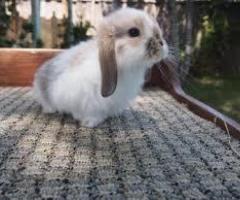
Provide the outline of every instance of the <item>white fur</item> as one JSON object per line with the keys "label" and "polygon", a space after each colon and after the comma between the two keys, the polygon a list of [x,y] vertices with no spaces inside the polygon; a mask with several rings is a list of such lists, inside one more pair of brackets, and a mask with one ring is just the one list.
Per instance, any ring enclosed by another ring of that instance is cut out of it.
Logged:
{"label": "white fur", "polygon": [[[98,57],[98,47],[95,39],[80,44],[64,52],[52,59],[51,65],[52,69],[50,70],[54,77],[50,77],[48,86],[44,92],[40,86],[40,82],[44,76],[49,76],[45,71],[49,66],[49,62],[40,67],[35,76],[34,85],[34,92],[38,101],[42,105],[44,112],[53,112],[57,111],[63,113],[70,113],[73,117],[81,122],[82,126],[90,127],[94,127],[106,119],[107,117],[119,114],[128,104],[132,100],[136,97],[144,82],[144,75],[147,68],[161,59],[155,60],[137,59],[143,56],[144,47],[140,47],[143,49],[127,49],[126,54],[117,55],[118,71],[118,80],[117,87],[113,95],[106,98],[102,97],[101,93],[101,78],[100,65]],[[141,11],[136,11],[133,9],[122,9],[125,10],[130,10],[133,15],[147,15]],[[48,94],[48,100],[43,96],[47,92]],[[165,46],[162,51],[166,54],[166,48]]]}

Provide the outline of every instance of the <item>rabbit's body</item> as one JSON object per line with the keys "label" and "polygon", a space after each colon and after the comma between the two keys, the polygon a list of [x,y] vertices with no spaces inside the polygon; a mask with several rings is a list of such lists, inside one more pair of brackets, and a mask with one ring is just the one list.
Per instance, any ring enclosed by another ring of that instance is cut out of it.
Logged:
{"label": "rabbit's body", "polygon": [[[92,40],[91,41],[85,42],[62,53],[54,59],[40,67],[35,77],[34,87],[35,93],[39,102],[43,107],[44,112],[49,113],[58,111],[59,112],[72,114],[74,118],[81,121],[82,125],[92,127],[101,122],[109,116],[119,114],[138,93],[144,81],[145,68],[143,66],[141,70],[133,70],[137,68],[133,66],[129,67],[125,66],[126,70],[119,70],[118,77],[119,82],[113,95],[105,98],[101,95],[101,79],[100,66],[98,58],[98,49],[95,45],[96,41]],[[71,61],[72,57],[76,57],[75,61]],[[142,63],[135,63],[141,67]],[[81,57],[81,52],[85,53]],[[45,83],[41,83],[44,78]],[[83,57],[87,54],[88,58]]]}
{"label": "rabbit's body", "polygon": [[[103,64],[105,58],[101,58],[101,53],[104,52],[104,56],[108,56],[108,49],[102,49],[101,44],[99,47],[99,37],[95,39],[81,43],[74,47],[61,53],[57,56],[44,64],[39,68],[35,76],[34,85],[34,92],[38,101],[42,105],[44,112],[55,112],[68,113],[81,122],[82,126],[93,127],[104,121],[107,117],[119,114],[128,104],[131,100],[135,98],[144,82],[144,76],[147,69],[155,62],[160,60],[160,58],[148,59],[144,57],[146,44],[139,42],[138,47],[136,41],[130,40],[130,42],[135,42],[136,47],[130,49],[125,42],[126,39],[120,38],[114,42],[113,51],[119,54],[116,56],[110,52],[109,55],[112,55],[116,59],[112,61],[112,57],[106,59],[111,63]],[[104,90],[100,91],[103,86],[104,74],[105,73],[105,79],[112,79],[111,73],[102,71],[106,64],[111,71],[114,66],[114,62],[117,66],[117,82],[116,87],[107,85],[108,90],[113,90],[114,92],[103,97]],[[142,11],[135,11],[135,9],[126,9],[129,13],[136,12],[142,16]]]}

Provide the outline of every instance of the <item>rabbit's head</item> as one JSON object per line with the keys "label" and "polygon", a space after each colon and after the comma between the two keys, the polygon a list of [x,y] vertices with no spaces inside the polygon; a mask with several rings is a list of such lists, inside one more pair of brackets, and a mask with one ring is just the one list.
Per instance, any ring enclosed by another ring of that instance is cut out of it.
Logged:
{"label": "rabbit's head", "polygon": [[117,84],[118,71],[127,69],[124,68],[139,68],[139,70],[150,67],[154,64],[167,57],[168,53],[168,47],[165,40],[163,39],[162,32],[156,20],[145,12],[140,10],[129,8],[123,8],[116,11],[104,18],[98,29],[98,37],[99,55],[102,77],[102,85],[101,92],[104,97],[110,96],[114,91]]}

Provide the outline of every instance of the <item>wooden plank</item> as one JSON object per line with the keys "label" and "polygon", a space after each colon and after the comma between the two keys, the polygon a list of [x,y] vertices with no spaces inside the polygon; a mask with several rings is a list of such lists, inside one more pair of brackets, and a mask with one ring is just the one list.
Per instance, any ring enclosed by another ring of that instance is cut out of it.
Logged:
{"label": "wooden plank", "polygon": [[[45,61],[51,58],[62,51],[58,49],[57,50],[49,49],[18,49],[0,48],[0,86],[28,86],[32,85],[34,74],[38,66],[39,66]],[[156,75],[155,70],[151,74],[151,79],[145,84],[150,85],[158,85],[160,79]]]}
{"label": "wooden plank", "polygon": [[0,49],[0,85],[3,86],[28,86],[32,84],[33,78],[36,68],[40,65],[45,61],[60,52],[60,50],[44,49],[8,49],[2,48],[4,49]]}
{"label": "wooden plank", "polygon": [[[230,118],[226,116],[209,106],[192,97],[188,95],[182,90],[180,88],[176,90],[175,89],[175,94],[172,94],[178,101],[183,103],[187,105],[188,109],[203,118],[214,123],[225,131],[229,131],[230,134],[234,137],[240,139],[240,126],[237,122]],[[227,130],[226,128],[227,125]]]}
{"label": "wooden plank", "polygon": [[[198,100],[185,93],[181,86],[181,84],[177,77],[176,73],[175,75],[175,70],[173,70],[173,63],[167,62],[163,63],[159,66],[161,70],[155,72],[155,73],[159,74],[154,76],[158,76],[160,80],[158,82],[159,86],[163,89],[170,93],[171,95],[181,103],[184,103],[187,107],[190,110],[194,113],[205,119],[214,123],[225,131],[229,131],[230,134],[234,137],[240,139],[240,124],[209,106]],[[226,130],[226,125],[227,127],[228,130]]]}

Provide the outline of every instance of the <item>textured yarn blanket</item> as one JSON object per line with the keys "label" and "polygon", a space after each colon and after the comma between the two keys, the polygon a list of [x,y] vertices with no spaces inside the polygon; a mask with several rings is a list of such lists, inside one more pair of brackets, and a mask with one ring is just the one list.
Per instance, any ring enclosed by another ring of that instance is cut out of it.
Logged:
{"label": "textured yarn blanket", "polygon": [[[93,129],[80,127],[78,123],[70,117],[57,114],[43,114],[40,107],[33,99],[31,89],[22,87],[0,87],[0,199],[60,199],[144,199],[167,199],[171,200],[184,199],[240,199],[240,160],[229,147],[227,134],[213,124],[193,114],[183,105],[174,100],[169,94],[157,89],[147,90],[143,92],[129,108],[125,110],[120,117],[109,119],[98,127]],[[239,151],[239,141],[232,138],[232,146]]]}

